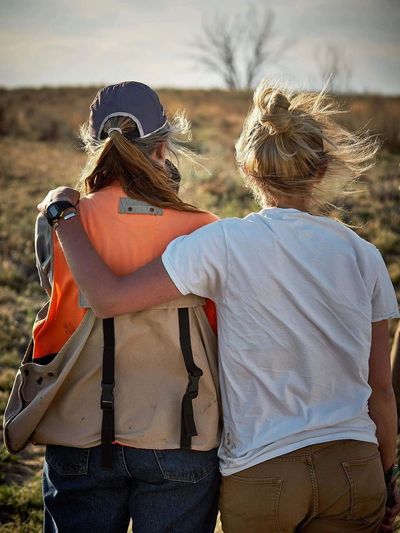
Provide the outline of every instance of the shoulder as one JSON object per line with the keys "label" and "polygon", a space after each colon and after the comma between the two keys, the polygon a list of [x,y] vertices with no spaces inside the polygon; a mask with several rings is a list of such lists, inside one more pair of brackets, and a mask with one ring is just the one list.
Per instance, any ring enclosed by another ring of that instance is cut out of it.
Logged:
{"label": "shoulder", "polygon": [[88,210],[95,209],[104,205],[112,205],[116,203],[121,197],[126,197],[126,195],[122,188],[118,183],[115,182],[101,189],[94,192],[89,193],[82,195],[78,205],[80,209]]}
{"label": "shoulder", "polygon": [[376,247],[373,243],[362,237],[353,229],[338,221],[331,221],[339,227],[343,233],[358,251],[368,257],[372,259],[381,257],[380,251]]}
{"label": "shoulder", "polygon": [[230,218],[220,219],[214,215],[211,214],[211,217],[205,217],[205,222],[202,226],[197,233],[211,234],[228,236],[229,235],[239,234],[241,230],[245,228],[246,224],[245,219],[237,218]]}
{"label": "shoulder", "polygon": [[205,240],[219,242],[224,241],[226,246],[230,245],[235,246],[239,242],[248,241],[250,232],[254,231],[254,225],[248,217],[243,218],[233,217],[221,219],[209,213],[210,214],[205,214],[204,218],[200,217],[199,221],[204,221],[203,224],[199,224],[197,228],[192,234],[197,241]]}
{"label": "shoulder", "polygon": [[170,209],[165,209],[164,211],[166,218],[169,222],[169,224],[176,224],[179,228],[179,232],[176,234],[186,234],[191,233],[198,229],[219,221],[219,218],[211,212],[201,212],[181,211]]}
{"label": "shoulder", "polygon": [[380,251],[374,244],[360,236],[353,229],[338,221],[330,219],[327,219],[331,227],[339,238],[341,243],[341,249],[343,253],[350,253],[354,258],[359,269],[363,276],[374,280],[382,268],[387,269]]}
{"label": "shoulder", "polygon": [[102,200],[105,197],[107,200],[107,195],[104,194],[103,190],[94,193],[90,193],[81,197],[78,206],[79,209],[89,209],[95,206],[95,204]]}
{"label": "shoulder", "polygon": [[235,217],[231,217],[223,219],[217,222],[217,225],[220,231],[224,234],[227,239],[231,240],[243,238],[247,239],[249,233],[253,233],[255,229],[260,223],[259,217],[257,213],[251,213],[243,218]]}
{"label": "shoulder", "polygon": [[199,227],[210,224],[214,222],[220,221],[219,217],[211,212],[205,211],[206,212],[191,213],[192,217],[193,215],[193,220],[195,220],[199,225]]}
{"label": "shoulder", "polygon": [[332,233],[345,240],[352,246],[357,249],[365,253],[371,255],[375,255],[380,253],[375,246],[370,242],[364,238],[359,235],[356,231],[338,220],[333,219],[326,217],[320,216],[314,217],[321,225],[326,227],[329,232],[329,229]]}

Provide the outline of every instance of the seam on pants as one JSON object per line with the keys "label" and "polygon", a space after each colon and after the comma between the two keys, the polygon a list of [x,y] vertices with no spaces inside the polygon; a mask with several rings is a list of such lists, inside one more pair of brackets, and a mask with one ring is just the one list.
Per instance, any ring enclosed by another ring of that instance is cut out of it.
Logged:
{"label": "seam on pants", "polygon": [[276,517],[276,521],[278,528],[278,533],[279,533],[283,530],[281,530],[280,519],[280,503],[282,490],[283,488],[284,480],[281,480],[281,482],[279,485],[279,490],[277,496],[277,503],[275,511]]}
{"label": "seam on pants", "polygon": [[132,479],[133,477],[130,472],[127,466],[127,465],[124,452],[124,446],[120,446],[119,452],[121,456],[123,465],[129,477]]}
{"label": "seam on pants", "polygon": [[155,450],[152,450],[157,463],[161,473],[164,478],[165,478],[165,473],[162,467],[156,452]]}
{"label": "seam on pants", "polygon": [[276,457],[269,460],[267,460],[271,463],[291,463],[289,462],[304,464],[308,464],[306,456],[302,455],[296,455],[298,456],[290,457]]}
{"label": "seam on pants", "polygon": [[311,519],[317,516],[318,512],[319,504],[318,489],[318,485],[312,457],[312,452],[310,448],[307,448],[306,451],[307,463],[309,467],[313,498],[313,508],[312,512]]}

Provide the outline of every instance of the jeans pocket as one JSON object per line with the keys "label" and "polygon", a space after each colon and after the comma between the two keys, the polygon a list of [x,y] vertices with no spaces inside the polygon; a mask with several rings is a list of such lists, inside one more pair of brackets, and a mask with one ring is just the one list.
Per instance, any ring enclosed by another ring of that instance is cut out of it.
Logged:
{"label": "jeans pocket", "polygon": [[280,532],[279,519],[279,511],[280,497],[283,483],[283,479],[271,478],[254,478],[242,477],[236,474],[223,478],[221,489],[220,506],[222,525],[225,531],[267,531],[273,533]]}
{"label": "jeans pocket", "polygon": [[46,449],[45,460],[49,467],[61,476],[78,475],[86,475],[88,471],[89,458],[90,448],[78,448],[55,445],[47,445]]}
{"label": "jeans pocket", "polygon": [[377,515],[381,514],[383,519],[385,507],[386,489],[381,461],[380,454],[378,453],[370,457],[343,462],[342,465],[347,477],[350,488],[350,507],[347,519],[363,520],[366,524],[377,520]]}
{"label": "jeans pocket", "polygon": [[211,474],[218,472],[218,464],[217,449],[206,451],[200,451],[181,449],[175,450],[154,450],[155,456],[164,479],[171,481],[197,483]]}

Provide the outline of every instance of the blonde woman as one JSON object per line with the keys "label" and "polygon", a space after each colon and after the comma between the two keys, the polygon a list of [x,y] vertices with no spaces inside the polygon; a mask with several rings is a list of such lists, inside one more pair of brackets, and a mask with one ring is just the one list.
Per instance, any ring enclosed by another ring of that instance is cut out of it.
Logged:
{"label": "blonde woman", "polygon": [[[127,277],[114,275],[102,262],[88,242],[78,217],[61,223],[56,231],[77,282],[98,316],[106,317],[143,309],[188,293],[212,298],[217,304],[221,391],[224,417],[223,439],[219,451],[222,476],[221,515],[224,533],[297,532],[390,531],[399,504],[394,485],[396,474],[396,412],[390,374],[387,319],[398,317],[398,304],[384,263],[378,250],[340,222],[316,214],[319,193],[330,188],[333,180],[352,179],[369,167],[378,147],[367,137],[361,138],[344,130],[332,119],[336,109],[320,95],[290,93],[262,82],[255,92],[253,105],[236,146],[237,161],[246,182],[260,202],[262,210],[244,217],[222,220],[172,242],[160,258]],[[57,198],[78,199],[75,192],[61,189],[51,192],[39,207],[43,209]],[[390,500],[383,525],[388,486]]]}
{"label": "blonde woman", "polygon": [[[46,532],[58,531],[123,533],[127,531],[129,520],[133,519],[135,533],[214,532],[219,486],[217,447],[220,442],[217,375],[213,304],[195,296],[183,297],[144,313],[103,320],[95,319],[72,277],[55,236],[47,233],[74,219],[77,210],[67,200],[52,204],[38,223],[36,249],[42,283],[51,296],[46,317],[35,324],[33,362],[43,365],[55,364],[60,353],[67,355],[74,365],[32,437],[33,442],[47,444],[43,480]],[[177,134],[186,132],[188,125],[183,118],[168,121],[156,92],[139,82],[125,82],[103,88],[92,102],[88,124],[82,129],[82,139],[89,155],[81,183],[82,197],[78,214],[98,253],[116,275],[126,274],[159,256],[171,240],[216,220],[215,216],[183,202],[178,196],[179,173],[166,156],[192,155],[176,142]],[[93,270],[90,275],[101,288],[102,281]]]}

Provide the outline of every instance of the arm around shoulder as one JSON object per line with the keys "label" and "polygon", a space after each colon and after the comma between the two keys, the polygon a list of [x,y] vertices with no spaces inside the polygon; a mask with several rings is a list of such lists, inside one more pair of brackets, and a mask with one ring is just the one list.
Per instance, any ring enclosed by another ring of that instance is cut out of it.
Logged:
{"label": "arm around shoulder", "polygon": [[181,295],[164,268],[160,258],[132,273],[125,276],[116,276],[97,253],[87,235],[78,216],[69,220],[61,221],[56,231],[60,243],[73,276],[97,317],[104,318],[141,310],[173,299]]}

